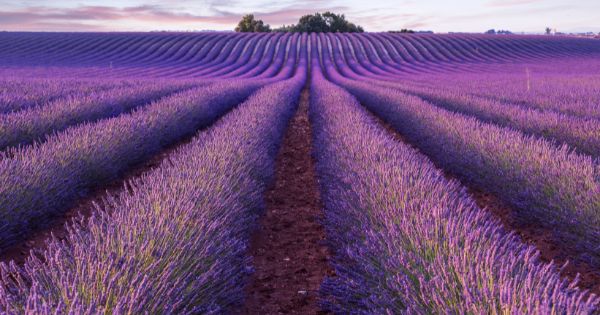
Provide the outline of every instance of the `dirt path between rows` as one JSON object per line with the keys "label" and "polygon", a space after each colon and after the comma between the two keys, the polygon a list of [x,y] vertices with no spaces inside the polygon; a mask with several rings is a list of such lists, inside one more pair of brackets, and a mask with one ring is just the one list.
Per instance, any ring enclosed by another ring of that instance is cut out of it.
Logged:
{"label": "dirt path between rows", "polygon": [[[464,180],[461,176],[448,171],[439,165],[435,160],[430,158],[436,167],[444,172],[444,176],[449,180],[455,180],[461,183],[466,188],[469,195],[481,209],[485,209],[493,214],[501,223],[507,231],[513,231],[523,242],[536,248],[540,253],[540,257],[541,261],[548,263],[552,261],[558,266],[563,266],[568,260],[568,264],[561,271],[561,276],[566,277],[569,281],[573,281],[579,275],[578,287],[600,296],[600,271],[583,262],[572,260],[576,255],[569,247],[569,245],[556,239],[551,231],[532,221],[528,222],[524,222],[518,219],[517,210],[499,198],[474,184]],[[373,114],[373,117],[384,126],[392,137],[398,141],[410,146],[423,154],[429,156],[416,147],[402,135],[395,130],[392,126]]]}
{"label": "dirt path between rows", "polygon": [[246,289],[246,300],[239,314],[323,314],[318,305],[318,291],[324,276],[334,274],[328,263],[330,255],[324,242],[325,232],[320,222],[322,212],[316,175],[311,154],[311,143],[312,137],[308,115],[309,90],[304,90],[301,96],[300,105],[295,117],[291,120],[276,161],[276,171],[274,185],[266,193],[266,211],[260,222],[260,227],[253,236],[250,249],[255,270]]}

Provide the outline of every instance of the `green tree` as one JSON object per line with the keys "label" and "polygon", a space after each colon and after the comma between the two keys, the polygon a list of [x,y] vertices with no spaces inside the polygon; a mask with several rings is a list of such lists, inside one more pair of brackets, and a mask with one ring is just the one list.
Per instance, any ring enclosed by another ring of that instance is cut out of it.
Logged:
{"label": "green tree", "polygon": [[322,14],[318,13],[302,16],[296,25],[284,26],[275,30],[281,32],[314,32],[318,33],[323,32],[364,32],[363,28],[352,23],[346,20],[345,16],[343,14],[339,15],[331,12],[326,12]]}
{"label": "green tree", "polygon": [[296,32],[328,32],[329,28],[324,18],[320,13],[317,13],[313,15],[308,15],[302,16],[299,20],[298,24],[295,25],[294,30]]}
{"label": "green tree", "polygon": [[344,14],[338,15],[331,12],[324,12],[323,16],[329,28],[330,32],[352,32],[350,33],[359,32],[364,32],[363,28],[352,23],[347,21]]}
{"label": "green tree", "polygon": [[249,14],[242,17],[242,18],[238,24],[235,29],[236,32],[271,32],[270,25],[266,24],[261,20],[256,20],[253,14]]}

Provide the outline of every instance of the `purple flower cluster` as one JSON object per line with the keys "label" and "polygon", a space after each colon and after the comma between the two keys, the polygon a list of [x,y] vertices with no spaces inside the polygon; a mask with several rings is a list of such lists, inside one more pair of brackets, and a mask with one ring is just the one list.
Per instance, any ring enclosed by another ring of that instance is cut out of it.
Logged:
{"label": "purple flower cluster", "polygon": [[44,136],[54,132],[59,132],[71,126],[86,122],[92,122],[104,118],[114,117],[171,94],[193,87],[194,85],[176,82],[159,82],[143,83],[136,86],[126,87],[117,87],[103,91],[71,95],[43,106],[36,107],[0,116],[0,129],[2,133],[0,140],[0,150],[13,146],[28,144],[37,140],[42,140]]}
{"label": "purple flower cluster", "polygon": [[42,106],[50,102],[70,97],[75,97],[87,95],[93,92],[99,92],[112,87],[119,87],[129,85],[125,82],[121,81],[102,81],[95,81],[57,80],[33,79],[14,79],[4,78],[0,82],[0,114],[8,113],[38,106]]}
{"label": "purple flower cluster", "polygon": [[448,180],[424,155],[396,140],[347,92],[324,79],[314,58],[311,90],[311,119],[314,127],[317,164],[323,195],[327,240],[334,254],[335,275],[322,284],[323,306],[337,314],[397,314],[401,313],[488,314],[500,313],[515,314],[592,314],[600,301],[561,279],[555,265],[541,263],[535,249],[522,243],[515,235],[504,230],[499,222],[488,212],[477,207],[457,182]]}
{"label": "purple flower cluster", "polygon": [[537,65],[522,65],[505,73],[497,72],[465,76],[457,75],[441,77],[420,79],[419,83],[434,87],[466,91],[475,95],[545,111],[555,111],[579,117],[586,117],[600,119],[600,80],[595,75],[600,69],[597,60],[576,58],[568,60],[560,60],[550,68]]}
{"label": "purple flower cluster", "polygon": [[[300,72],[296,77],[261,89],[217,123],[171,155],[169,160],[153,171],[130,183],[126,191],[102,205],[87,224],[80,223],[71,227],[67,243],[53,240],[41,259],[32,255],[23,268],[1,264],[0,311],[10,313],[124,313],[191,314],[222,313],[242,299],[244,279],[250,262],[246,252],[249,235],[262,208],[263,191],[272,177],[274,160],[288,120],[292,116],[306,76]],[[298,69],[306,72],[306,66]]]}
{"label": "purple flower cluster", "polygon": [[581,153],[590,155],[594,157],[600,157],[600,120],[592,118],[578,117],[552,111],[543,111],[538,109],[500,102],[473,95],[464,90],[454,91],[445,91],[439,88],[421,88],[409,87],[401,89],[406,92],[417,96],[435,105],[454,111],[474,116],[483,121],[517,129],[524,133],[546,138],[562,144],[567,144]]}
{"label": "purple flower cluster", "polygon": [[595,265],[600,263],[600,252],[597,245],[600,240],[600,185],[598,181],[599,165],[588,156],[577,155],[564,146],[558,147],[545,140],[526,136],[516,131],[484,123],[474,118],[440,109],[416,97],[407,95],[396,90],[377,87],[365,83],[345,82],[344,86],[372,111],[384,119],[443,167],[496,194],[519,209],[519,215],[525,220],[533,220],[553,230],[567,241],[576,245],[582,259]]}
{"label": "purple flower cluster", "polygon": [[12,150],[9,157],[0,160],[0,248],[6,247],[27,233],[32,226],[42,218],[63,211],[88,190],[117,176],[135,163],[144,160],[164,147],[209,124],[242,101],[260,86],[260,83],[238,82],[221,82],[175,94],[127,114],[93,123],[82,124],[59,133],[49,136],[44,143]]}

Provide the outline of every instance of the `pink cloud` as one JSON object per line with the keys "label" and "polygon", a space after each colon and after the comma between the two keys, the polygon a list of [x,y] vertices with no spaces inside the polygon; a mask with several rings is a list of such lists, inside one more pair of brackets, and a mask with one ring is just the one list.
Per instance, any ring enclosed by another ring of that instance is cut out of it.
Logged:
{"label": "pink cloud", "polygon": [[[77,25],[75,29],[84,31],[104,29],[109,30],[111,23],[102,23],[108,21],[143,22],[149,22],[161,24],[179,25],[183,24],[198,23],[200,28],[205,24],[231,26],[232,30],[243,14],[218,9],[214,6],[210,7],[212,14],[208,15],[198,15],[190,13],[183,13],[166,10],[158,6],[145,5],[141,6],[120,8],[105,6],[84,6],[67,9],[61,9],[46,7],[30,7],[19,10],[9,11],[0,11],[1,28],[11,30],[66,30],[71,25]],[[300,16],[320,11],[319,6],[315,0],[314,6],[304,4],[300,6],[292,4],[282,8],[270,11],[259,11],[251,12],[266,23],[276,26],[297,22]],[[347,10],[346,7],[337,6],[325,8],[337,12]]]}
{"label": "pink cloud", "polygon": [[[1,28],[19,30],[66,30],[69,26],[78,26],[70,30],[96,30],[104,28],[95,24],[99,22],[116,21],[136,21],[162,23],[200,23],[234,25],[239,19],[239,15],[218,13],[212,16],[205,16],[167,11],[155,6],[144,6],[120,8],[101,6],[84,6],[70,9],[58,9],[43,7],[31,7],[16,11],[0,11]],[[107,29],[110,24],[103,23]]]}
{"label": "pink cloud", "polygon": [[[229,25],[233,29],[242,15],[234,12],[220,10],[212,7],[213,15],[199,15],[169,11],[157,6],[145,5],[141,6],[120,8],[104,6],[84,6],[67,9],[60,9],[45,7],[29,7],[21,10],[11,11],[0,11],[1,28],[11,30],[68,30],[70,26],[77,26],[72,29],[85,31],[102,29],[110,27],[110,23],[103,23],[109,21],[148,22],[174,25],[194,23],[198,23],[200,29],[202,24],[223,25]],[[253,12],[258,18],[272,25],[278,25],[295,23],[301,15],[314,13],[317,9],[309,9],[292,5],[287,7],[271,11]],[[340,11],[346,9],[345,7],[335,7],[327,9]],[[102,26],[94,24],[102,24]]]}
{"label": "pink cloud", "polygon": [[[262,19],[265,23],[275,25],[287,24],[296,23],[301,16],[309,14],[313,14],[320,10],[301,8],[286,8],[280,10],[269,12],[254,12],[255,16],[260,19]],[[343,11],[346,7],[335,7],[327,9],[333,11]],[[239,15],[235,16],[239,19]]]}

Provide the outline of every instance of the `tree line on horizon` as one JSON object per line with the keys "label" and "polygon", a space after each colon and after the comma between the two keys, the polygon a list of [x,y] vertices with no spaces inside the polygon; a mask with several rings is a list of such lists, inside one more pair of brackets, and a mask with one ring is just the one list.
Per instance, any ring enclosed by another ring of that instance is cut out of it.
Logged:
{"label": "tree line on horizon", "polygon": [[[261,20],[256,18],[253,14],[244,15],[234,30],[237,32],[271,32],[308,33],[327,33],[331,32],[348,33],[364,33],[364,28],[347,20],[344,14],[338,14],[328,11],[325,12],[305,15],[300,18],[297,24],[285,25],[272,29],[270,25]],[[417,31],[410,29],[405,28],[398,30],[390,30],[389,33],[402,33],[406,34],[423,33],[433,33],[433,31]],[[489,29],[483,34],[494,35],[511,35],[515,33],[508,30],[501,30]],[[545,35],[562,35],[563,33],[558,32],[546,26]]]}
{"label": "tree line on horizon", "polygon": [[236,32],[289,32],[293,33],[298,32],[307,32],[326,33],[330,32],[353,33],[361,33],[365,30],[360,26],[346,20],[345,15],[343,14],[337,14],[327,11],[328,12],[305,15],[300,18],[297,24],[288,25],[284,25],[278,28],[272,29],[269,24],[265,24],[262,20],[256,19],[253,14],[248,14],[242,17],[235,29]]}

